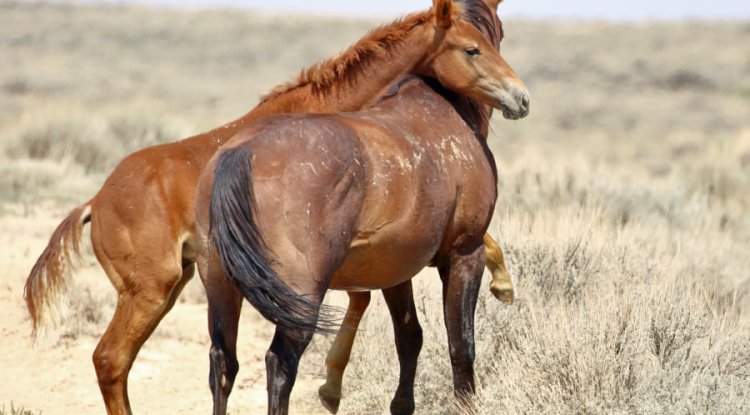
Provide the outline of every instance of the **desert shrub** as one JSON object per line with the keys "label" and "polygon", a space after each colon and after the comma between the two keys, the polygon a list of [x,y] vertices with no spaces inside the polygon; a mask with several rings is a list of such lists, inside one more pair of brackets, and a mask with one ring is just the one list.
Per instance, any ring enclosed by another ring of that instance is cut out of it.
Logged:
{"label": "desert shrub", "polygon": [[579,300],[588,279],[595,278],[598,271],[595,260],[587,250],[586,243],[579,239],[571,241],[558,249],[547,246],[532,246],[521,250],[511,245],[506,245],[506,253],[514,259],[515,275],[518,281],[534,291],[535,296],[545,303],[549,302],[556,297],[560,297],[569,303]]}
{"label": "desert shrub", "polygon": [[157,117],[142,115],[129,115],[118,115],[111,117],[108,121],[108,130],[112,139],[122,147],[122,153],[121,157],[134,151],[147,147],[174,141],[185,137],[187,134],[184,128],[177,127],[174,122],[169,122]]}
{"label": "desert shrub", "polygon": [[2,90],[7,93],[13,95],[22,95],[28,93],[31,89],[28,83],[25,79],[21,78],[17,78],[13,79],[10,79],[3,83]]}
{"label": "desert shrub", "polygon": [[47,119],[32,119],[22,123],[3,137],[3,150],[6,158],[13,160],[26,159],[35,160],[70,161],[82,167],[86,173],[108,172],[126,155],[141,148],[176,140],[186,135],[186,129],[172,122],[153,117],[133,115],[115,115],[108,119],[96,117],[89,119],[74,117],[68,118],[60,115]]}
{"label": "desert shrub", "polygon": [[665,88],[676,91],[688,89],[692,89],[702,91],[711,91],[715,89],[716,85],[711,79],[704,75],[693,70],[687,69],[680,69],[670,74],[663,79],[655,82],[656,85]]}
{"label": "desert shrub", "polygon": [[36,413],[23,407],[16,407],[12,402],[7,410],[4,405],[0,410],[0,415],[40,415],[41,412]]}
{"label": "desert shrub", "polygon": [[12,162],[8,160],[0,166],[0,197],[6,201],[12,201],[20,199],[25,193],[48,189],[56,186],[60,179],[60,164],[53,162],[49,163],[21,162]]}
{"label": "desert shrub", "polygon": [[117,157],[116,150],[101,137],[96,137],[102,134],[94,131],[93,126],[81,121],[67,120],[53,120],[36,124],[32,124],[17,132],[16,136],[5,140],[5,153],[8,158],[13,159],[52,160],[64,160],[69,159],[84,167],[87,172],[100,171],[111,164],[113,159]]}
{"label": "desert shrub", "polygon": [[20,121],[13,127],[0,132],[0,202],[15,202],[32,203],[39,200],[49,200],[80,203],[82,198],[91,197],[101,183],[122,158],[138,149],[175,140],[188,134],[186,126],[173,120],[134,114],[125,115],[117,114],[110,117],[94,117],[87,120],[75,112],[69,116],[58,114],[45,118],[30,116]]}
{"label": "desert shrub", "polygon": [[72,289],[66,299],[68,306],[65,317],[66,318],[60,338],[62,341],[74,340],[83,335],[96,336],[100,336],[104,329],[108,321],[107,316],[111,315],[114,305],[106,293],[93,293],[89,287],[77,287]]}
{"label": "desert shrub", "polygon": [[80,203],[83,195],[91,195],[96,189],[99,180],[97,176],[88,175],[81,167],[68,160],[61,161],[48,159],[42,160],[21,159],[17,160],[6,159],[0,155],[0,203],[21,203],[28,206],[37,205],[40,200],[52,200],[68,203]]}

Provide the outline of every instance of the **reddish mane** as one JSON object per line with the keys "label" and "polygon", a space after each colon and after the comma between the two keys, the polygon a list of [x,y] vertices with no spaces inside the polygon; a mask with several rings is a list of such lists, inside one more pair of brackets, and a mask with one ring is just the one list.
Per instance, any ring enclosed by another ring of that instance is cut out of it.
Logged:
{"label": "reddish mane", "polygon": [[274,89],[268,94],[260,98],[262,103],[295,89],[310,85],[314,93],[323,94],[331,90],[339,83],[354,83],[357,78],[365,75],[372,62],[390,55],[392,50],[397,47],[402,40],[406,38],[413,29],[431,20],[433,15],[431,11],[426,11],[409,15],[396,21],[372,30],[358,42],[337,56],[315,64],[302,70],[295,79]]}
{"label": "reddish mane", "polygon": [[[305,68],[292,80],[275,88],[261,98],[259,106],[272,99],[296,89],[309,86],[314,94],[323,95],[332,93],[339,84],[355,84],[358,78],[367,76],[372,63],[389,56],[409,34],[413,29],[429,22],[434,18],[433,9],[408,15],[396,21],[379,27],[369,32],[359,41],[338,55]],[[494,14],[484,0],[455,0],[454,5],[454,19],[464,19],[486,34],[496,47],[502,37],[502,28],[496,24]]]}

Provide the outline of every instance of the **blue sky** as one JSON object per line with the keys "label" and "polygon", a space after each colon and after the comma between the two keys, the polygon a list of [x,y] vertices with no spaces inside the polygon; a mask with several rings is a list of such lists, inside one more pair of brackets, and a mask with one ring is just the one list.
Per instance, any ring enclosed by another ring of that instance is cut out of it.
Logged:
{"label": "blue sky", "polygon": [[[545,18],[604,19],[617,20],[651,20],[697,18],[704,19],[740,19],[750,21],[750,0],[507,0],[501,7],[502,16],[521,16]],[[429,7],[432,0],[243,0],[82,0],[92,2],[139,3],[178,6],[230,6],[274,12],[294,11],[308,13],[368,16],[395,16]]]}

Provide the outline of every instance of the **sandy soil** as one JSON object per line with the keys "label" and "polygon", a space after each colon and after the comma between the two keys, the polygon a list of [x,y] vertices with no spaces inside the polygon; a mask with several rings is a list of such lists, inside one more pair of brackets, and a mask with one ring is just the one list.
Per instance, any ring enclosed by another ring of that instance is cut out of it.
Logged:
{"label": "sandy soil", "polygon": [[[56,225],[64,215],[63,210],[39,209],[34,213],[10,212],[0,218],[0,243],[4,248],[0,254],[0,266],[6,273],[0,284],[0,352],[3,363],[0,367],[0,405],[22,407],[45,414],[95,414],[104,412],[91,358],[99,336],[109,319],[116,294],[96,262],[90,259],[74,279],[80,289],[89,289],[105,311],[101,321],[83,330],[69,329],[70,321],[60,330],[49,333],[34,345],[30,337],[30,323],[22,297],[23,285],[28,271]],[[202,300],[200,284],[196,277],[186,291],[188,300],[178,303],[141,351],[130,375],[129,391],[134,412],[151,414],[210,413],[211,397],[208,387],[208,341],[206,331],[206,307]],[[241,368],[230,403],[230,414],[264,414],[266,406],[264,355],[272,334],[272,327],[251,310],[246,309],[241,322],[239,356]],[[323,362],[303,360],[299,377],[292,396],[294,413],[326,413],[317,402],[316,388],[321,382],[324,367]]]}

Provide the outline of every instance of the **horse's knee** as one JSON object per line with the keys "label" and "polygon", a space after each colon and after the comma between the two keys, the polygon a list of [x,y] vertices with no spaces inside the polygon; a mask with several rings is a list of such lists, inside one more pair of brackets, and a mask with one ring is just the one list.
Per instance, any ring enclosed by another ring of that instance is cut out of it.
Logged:
{"label": "horse's knee", "polygon": [[423,345],[423,331],[421,326],[415,318],[409,319],[409,314],[407,314],[404,321],[401,323],[402,327],[400,328],[401,334],[397,336],[397,345],[402,351],[411,355],[418,355]]}
{"label": "horse's knee", "polygon": [[402,344],[402,349],[403,348],[405,352],[412,356],[418,356],[420,352],[423,345],[423,334],[422,329],[420,325],[417,324],[408,331],[408,336],[404,336],[405,338],[404,340],[405,344]]}
{"label": "horse's knee", "polygon": [[115,351],[108,348],[100,343],[95,350],[92,356],[92,360],[94,365],[98,381],[102,388],[111,386],[116,383],[123,382],[129,368],[126,359]]}
{"label": "horse's knee", "polygon": [[423,331],[421,326],[419,323],[415,323],[414,327],[412,330],[411,336],[411,341],[414,345],[414,346],[417,350],[421,349],[421,348],[423,344]]}

